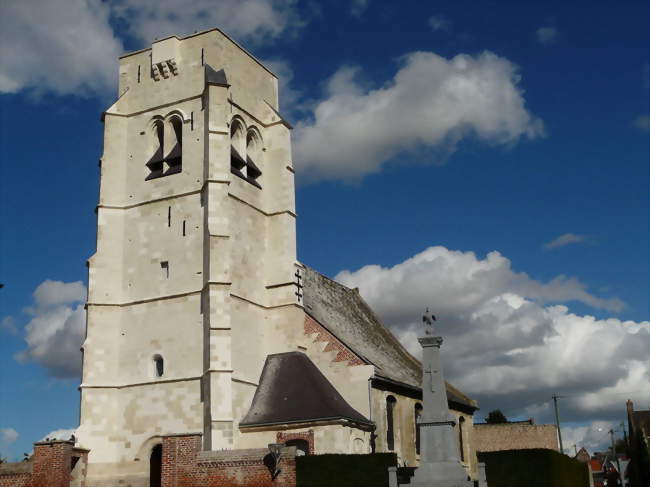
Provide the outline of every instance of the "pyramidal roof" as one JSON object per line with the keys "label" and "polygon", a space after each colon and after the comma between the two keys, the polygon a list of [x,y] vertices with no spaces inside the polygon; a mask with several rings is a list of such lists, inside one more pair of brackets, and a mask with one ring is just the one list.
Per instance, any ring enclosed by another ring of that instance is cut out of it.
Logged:
{"label": "pyramidal roof", "polygon": [[[420,390],[422,373],[421,363],[407,351],[385,325],[384,326],[358,292],[328,278],[305,265],[303,284],[303,302],[306,312],[355,353],[376,368],[376,376],[405,385]],[[448,400],[473,409],[478,408],[477,403],[450,384],[446,383]]]}
{"label": "pyramidal roof", "polygon": [[372,423],[349,405],[311,360],[302,352],[292,351],[267,356],[258,387],[255,393],[250,410],[240,424],[241,427],[256,427],[270,425],[319,421],[329,421],[344,420],[360,425],[371,425]]}

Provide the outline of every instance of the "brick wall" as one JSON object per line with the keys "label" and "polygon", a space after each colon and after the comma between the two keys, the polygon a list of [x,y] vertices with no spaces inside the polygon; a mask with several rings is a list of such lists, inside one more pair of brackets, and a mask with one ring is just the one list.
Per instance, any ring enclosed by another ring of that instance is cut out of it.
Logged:
{"label": "brick wall", "polygon": [[477,452],[488,452],[509,450],[541,448],[559,451],[557,431],[555,425],[542,425],[514,423],[516,424],[503,423],[505,424],[474,424],[474,434]]}
{"label": "brick wall", "polygon": [[316,333],[318,334],[314,340],[314,342],[327,342],[324,352],[335,351],[338,352],[333,361],[336,362],[346,361],[349,366],[364,365],[364,361],[362,360],[319,323],[310,316],[305,314],[304,329],[304,334],[309,335]]}
{"label": "brick wall", "polygon": [[32,479],[31,470],[32,465],[31,462],[22,462],[18,463],[0,464],[0,487],[31,487],[31,477]]}
{"label": "brick wall", "polygon": [[34,452],[30,461],[0,465],[0,487],[69,487],[72,479],[72,469],[73,463],[79,463],[79,468],[75,468],[76,485],[84,487],[85,469],[88,451],[81,449],[75,448],[73,441],[50,441],[34,443]]}
{"label": "brick wall", "polygon": [[284,448],[280,463],[281,473],[273,480],[271,471],[272,463],[268,449],[227,450],[223,451],[201,451],[201,435],[175,435],[163,438],[162,451],[162,487],[296,487],[295,462],[295,448]]}

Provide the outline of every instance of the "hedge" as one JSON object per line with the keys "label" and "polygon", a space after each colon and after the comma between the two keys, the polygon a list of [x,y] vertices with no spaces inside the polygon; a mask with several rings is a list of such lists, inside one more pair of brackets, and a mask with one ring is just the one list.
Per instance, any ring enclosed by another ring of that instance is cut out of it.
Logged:
{"label": "hedge", "polygon": [[530,449],[528,450],[512,450],[484,453],[479,453],[479,461],[485,462],[488,487],[589,487],[589,473],[587,465],[553,450],[545,449]]}
{"label": "hedge", "polygon": [[397,465],[397,457],[395,453],[377,453],[371,454],[346,455],[342,454],[330,454],[296,457],[296,469],[297,487],[388,487],[388,467]]}

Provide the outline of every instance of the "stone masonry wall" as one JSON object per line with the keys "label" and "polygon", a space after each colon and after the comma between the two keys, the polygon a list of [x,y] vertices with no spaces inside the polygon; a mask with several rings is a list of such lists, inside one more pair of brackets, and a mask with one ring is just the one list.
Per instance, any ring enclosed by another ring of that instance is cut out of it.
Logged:
{"label": "stone masonry wall", "polygon": [[505,424],[474,424],[474,433],[477,452],[487,452],[517,449],[526,449],[541,448],[559,451],[557,432],[555,425],[514,424],[503,423]]}
{"label": "stone masonry wall", "polygon": [[178,435],[164,437],[162,448],[162,487],[296,487],[295,460],[295,448],[283,448],[280,464],[281,472],[276,478],[272,480],[270,455],[267,449],[255,449],[212,451],[201,451],[201,437],[197,435]]}
{"label": "stone masonry wall", "polygon": [[[73,468],[77,482],[74,484],[82,487],[86,486],[83,477],[88,451],[74,447],[74,442],[70,441],[35,442],[33,455],[30,461],[0,465],[0,487],[70,487],[73,476]],[[81,473],[80,477],[77,473]]]}

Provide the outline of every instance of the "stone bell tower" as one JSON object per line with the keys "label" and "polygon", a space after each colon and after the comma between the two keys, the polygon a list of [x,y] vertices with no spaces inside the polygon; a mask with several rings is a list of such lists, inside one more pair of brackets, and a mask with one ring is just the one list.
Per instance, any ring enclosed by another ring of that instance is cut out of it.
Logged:
{"label": "stone bell tower", "polygon": [[162,435],[201,433],[205,450],[242,447],[238,424],[249,408],[266,355],[280,351],[286,323],[302,320],[302,302],[296,286],[296,256],[294,182],[290,143],[290,127],[278,113],[278,79],[254,57],[217,29],[182,38],[172,37],[154,42],[151,48],[125,55],[120,60],[119,98],[103,115],[105,130],[97,221],[97,251],[89,260],[89,293],[87,307],[87,333],[83,348],[79,445],[90,450],[88,477],[91,486],[115,478],[145,486],[151,452]]}

